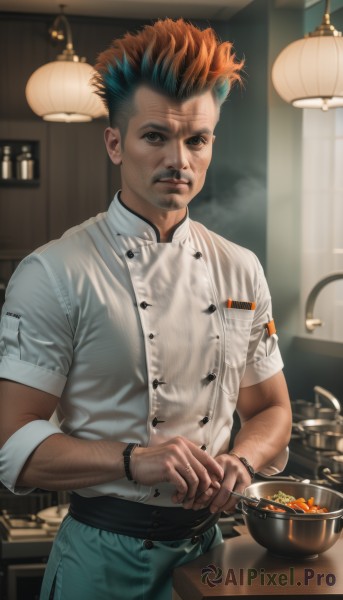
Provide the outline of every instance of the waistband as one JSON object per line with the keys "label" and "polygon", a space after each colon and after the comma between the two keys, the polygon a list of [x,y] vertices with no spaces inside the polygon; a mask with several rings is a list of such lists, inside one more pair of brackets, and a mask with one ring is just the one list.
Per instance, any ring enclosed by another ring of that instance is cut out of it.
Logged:
{"label": "waistband", "polygon": [[101,496],[90,498],[86,498],[72,492],[70,500],[69,513],[71,517],[87,525],[103,530],[119,534],[138,538],[161,541],[184,539],[200,536],[217,523],[220,513],[212,514],[207,508],[197,511],[189,509],[155,506],[108,496]]}

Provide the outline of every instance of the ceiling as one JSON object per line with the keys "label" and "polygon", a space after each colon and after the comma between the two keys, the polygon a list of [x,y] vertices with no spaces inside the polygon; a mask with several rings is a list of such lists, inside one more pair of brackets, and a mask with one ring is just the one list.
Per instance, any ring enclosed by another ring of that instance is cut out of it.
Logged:
{"label": "ceiling", "polygon": [[[65,14],[99,17],[150,19],[169,17],[174,18],[178,17],[204,19],[227,19],[250,4],[254,0],[60,0],[66,7]],[[10,12],[45,13],[58,14],[60,4],[58,0],[0,0],[0,10]],[[317,2],[319,0],[275,0],[277,6],[284,7],[289,6],[302,8]]]}
{"label": "ceiling", "polygon": [[[205,19],[228,19],[254,0],[94,0],[64,0],[66,7],[65,14],[102,17],[149,19],[169,17],[173,18],[177,17]],[[0,0],[0,9],[5,11],[33,13],[44,13],[59,14],[60,0],[12,0]]]}

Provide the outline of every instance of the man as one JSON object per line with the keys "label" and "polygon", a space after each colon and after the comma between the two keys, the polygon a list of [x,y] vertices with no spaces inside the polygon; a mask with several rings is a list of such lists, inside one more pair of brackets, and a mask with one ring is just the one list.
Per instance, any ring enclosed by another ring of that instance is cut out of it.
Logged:
{"label": "man", "polygon": [[[106,214],[101,214],[33,253],[19,266],[10,283],[2,317],[1,404],[1,480],[15,493],[27,493],[34,488],[72,491],[70,513],[61,525],[48,564],[40,598],[84,600],[170,600],[172,570],[222,541],[216,523],[221,511],[232,510],[235,503],[229,490],[243,491],[257,470],[272,474],[285,466],[290,428],[290,405],[273,323],[268,288],[259,262],[251,252],[221,238],[188,218],[187,206],[203,186],[210,161],[220,107],[241,69],[229,43],[219,43],[211,29],[202,31],[185,22],[166,19],[117,41],[98,59],[96,84],[109,109],[110,125],[105,132],[105,143],[112,162],[120,166],[122,186]],[[238,410],[242,424],[232,451],[228,452],[234,409]]]}

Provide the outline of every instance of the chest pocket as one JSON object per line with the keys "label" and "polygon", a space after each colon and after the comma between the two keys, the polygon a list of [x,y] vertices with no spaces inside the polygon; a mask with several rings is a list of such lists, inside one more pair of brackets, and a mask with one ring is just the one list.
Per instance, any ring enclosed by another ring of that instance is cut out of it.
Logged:
{"label": "chest pocket", "polygon": [[243,365],[246,361],[247,354],[251,330],[254,315],[254,311],[241,309],[225,309],[224,315],[225,321],[225,362],[231,367],[237,368]]}

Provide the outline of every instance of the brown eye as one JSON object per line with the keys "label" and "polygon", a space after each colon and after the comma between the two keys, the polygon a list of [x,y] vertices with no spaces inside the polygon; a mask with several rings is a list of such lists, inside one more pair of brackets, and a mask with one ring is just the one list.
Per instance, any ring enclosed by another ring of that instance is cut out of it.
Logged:
{"label": "brown eye", "polygon": [[188,142],[190,145],[197,146],[205,145],[207,143],[206,139],[201,136],[192,136],[194,137],[190,138]]}
{"label": "brown eye", "polygon": [[162,135],[156,132],[149,132],[145,134],[144,133],[144,138],[148,141],[153,143],[156,142],[162,141]]}

